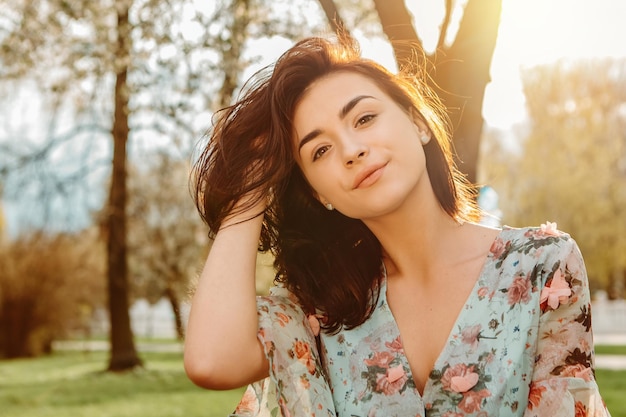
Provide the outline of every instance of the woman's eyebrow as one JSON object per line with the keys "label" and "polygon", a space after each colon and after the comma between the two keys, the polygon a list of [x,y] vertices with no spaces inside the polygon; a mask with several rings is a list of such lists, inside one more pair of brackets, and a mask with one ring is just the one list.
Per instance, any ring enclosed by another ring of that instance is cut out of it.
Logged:
{"label": "woman's eyebrow", "polygon": [[371,98],[374,99],[374,97],[367,95],[359,95],[350,100],[340,111],[339,113],[339,117],[340,119],[344,119],[349,112],[362,100],[367,98]]}
{"label": "woman's eyebrow", "polygon": [[300,141],[298,147],[298,152],[300,152],[301,148],[307,143],[312,140],[316,137],[321,133],[321,129],[315,129],[303,137]]}
{"label": "woman's eyebrow", "polygon": [[[355,97],[349,101],[343,106],[338,115],[340,119],[344,119],[347,115],[361,100],[370,98],[375,100],[375,97],[367,95],[360,95]],[[319,129],[315,129],[303,137],[300,141],[298,147],[298,153],[305,144],[309,142],[323,132]]]}

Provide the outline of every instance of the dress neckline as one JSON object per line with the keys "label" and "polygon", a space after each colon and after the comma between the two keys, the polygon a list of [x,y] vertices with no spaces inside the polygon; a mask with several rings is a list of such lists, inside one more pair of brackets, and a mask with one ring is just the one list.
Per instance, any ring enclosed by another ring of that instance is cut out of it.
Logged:
{"label": "dress neckline", "polygon": [[[481,281],[493,259],[493,254],[489,250],[484,259],[479,273],[476,277],[471,289],[452,325],[445,340],[444,348],[439,352],[437,357],[431,367],[429,374],[441,367],[441,363],[445,358],[454,335],[456,329],[464,316],[464,312],[468,310],[466,307],[471,304],[477,296]],[[384,306],[391,319],[390,321],[393,325],[394,331],[402,342],[402,335],[395,317],[388,303],[387,296],[387,272],[383,261],[381,269],[383,275],[382,277],[379,298],[379,307]],[[428,396],[431,378],[427,378],[422,392],[415,388],[417,395],[423,400]],[[407,357],[403,350],[402,356],[410,371],[410,379],[414,381],[412,367]],[[508,227],[502,227],[491,244],[500,239],[504,231],[508,230]]]}

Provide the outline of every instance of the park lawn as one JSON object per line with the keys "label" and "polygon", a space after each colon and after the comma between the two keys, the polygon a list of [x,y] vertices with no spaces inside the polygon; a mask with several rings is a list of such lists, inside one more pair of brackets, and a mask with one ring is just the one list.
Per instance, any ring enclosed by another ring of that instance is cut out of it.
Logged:
{"label": "park lawn", "polygon": [[594,350],[596,355],[602,354],[605,355],[626,355],[626,346],[618,345],[595,345]]}
{"label": "park lawn", "polygon": [[597,369],[596,372],[596,377],[600,390],[600,392],[608,408],[611,413],[612,417],[626,417],[626,402],[624,398],[626,394],[626,371],[620,371]]}
{"label": "park lawn", "polygon": [[57,353],[49,357],[4,361],[0,361],[0,416],[5,417],[173,417],[225,417],[233,410],[242,394],[243,390],[219,392],[204,390],[193,385],[187,378],[183,369],[181,353],[141,353],[146,369],[117,374],[101,372],[107,366],[107,352],[73,352]]}
{"label": "park lawn", "polygon": [[[126,373],[114,374],[102,372],[107,362],[107,352],[57,352],[50,357],[4,361],[0,361],[0,408],[2,417],[211,417],[227,417],[242,395],[243,389],[223,392],[207,391],[196,387],[187,379],[183,369],[181,353],[141,353],[146,365],[145,369]],[[601,393],[614,417],[626,417],[626,404],[623,400],[626,390],[626,371],[612,371],[599,369],[596,374]]]}

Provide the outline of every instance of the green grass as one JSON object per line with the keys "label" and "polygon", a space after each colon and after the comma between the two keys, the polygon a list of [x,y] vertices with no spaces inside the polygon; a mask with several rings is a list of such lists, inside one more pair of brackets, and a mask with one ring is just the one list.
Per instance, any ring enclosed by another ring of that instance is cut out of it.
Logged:
{"label": "green grass", "polygon": [[[119,374],[101,372],[107,363],[107,352],[60,352],[48,357],[6,361],[0,362],[0,408],[2,417],[211,417],[225,417],[232,411],[242,394],[243,390],[218,392],[203,390],[193,385],[187,378],[183,369],[181,353],[141,353],[147,367],[143,370]],[[601,393],[613,417],[626,417],[626,403],[623,399],[626,392],[626,371],[612,371],[599,369],[596,373]],[[626,352],[626,347],[600,347],[602,354]]]}
{"label": "green grass", "polygon": [[626,355],[626,346],[614,345],[595,345],[594,348],[596,354],[619,355]]}
{"label": "green grass", "polygon": [[207,391],[195,386],[187,379],[182,366],[182,353],[142,353],[146,369],[126,373],[116,374],[101,372],[107,363],[107,354],[103,352],[63,352],[44,358],[7,361],[0,362],[0,401],[3,417],[170,417],[180,416],[189,417],[225,417],[233,410],[242,394],[242,390],[219,392]]}
{"label": "green grass", "polygon": [[598,369],[596,372],[596,377],[600,390],[600,392],[608,408],[611,413],[612,417],[626,417],[626,403],[623,398],[626,394],[626,371],[617,371]]}

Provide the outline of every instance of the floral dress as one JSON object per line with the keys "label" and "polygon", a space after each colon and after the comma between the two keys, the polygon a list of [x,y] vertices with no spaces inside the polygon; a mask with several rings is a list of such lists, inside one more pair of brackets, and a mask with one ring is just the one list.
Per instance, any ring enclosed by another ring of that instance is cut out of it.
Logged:
{"label": "floral dress", "polygon": [[550,223],[539,228],[516,229],[505,227],[494,241],[480,274],[448,337],[446,344],[435,363],[421,395],[415,387],[398,328],[386,300],[386,284],[383,280],[378,303],[371,317],[360,326],[331,335],[321,333],[316,344],[316,319],[306,316],[285,290],[277,289],[270,297],[258,297],[259,335],[270,363],[270,377],[249,386],[233,416],[339,416],[343,417],[406,416],[434,417],[487,416],[547,416],[554,417],[609,416],[594,379],[590,303],[588,283],[582,257],[574,240]]}

